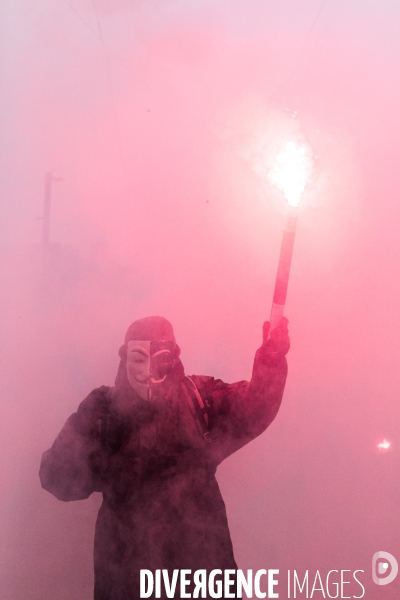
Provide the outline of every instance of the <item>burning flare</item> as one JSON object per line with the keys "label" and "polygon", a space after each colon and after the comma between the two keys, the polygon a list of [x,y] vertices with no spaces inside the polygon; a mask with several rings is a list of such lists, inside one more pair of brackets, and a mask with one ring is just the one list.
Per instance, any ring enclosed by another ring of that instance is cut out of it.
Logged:
{"label": "burning flare", "polygon": [[313,162],[311,148],[305,144],[298,144],[294,142],[288,142],[285,147],[284,151],[277,156],[275,167],[268,173],[269,178],[277,187],[283,191],[286,199],[290,206],[298,206],[303,191],[307,183],[309,183],[313,169]]}

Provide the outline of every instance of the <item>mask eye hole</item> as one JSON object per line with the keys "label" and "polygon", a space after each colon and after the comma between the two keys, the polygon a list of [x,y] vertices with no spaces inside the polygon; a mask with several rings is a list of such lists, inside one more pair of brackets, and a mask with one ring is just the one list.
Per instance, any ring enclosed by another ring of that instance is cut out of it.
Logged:
{"label": "mask eye hole", "polygon": [[127,358],[128,364],[134,365],[139,368],[146,365],[149,361],[149,356],[145,349],[133,347],[128,354]]}

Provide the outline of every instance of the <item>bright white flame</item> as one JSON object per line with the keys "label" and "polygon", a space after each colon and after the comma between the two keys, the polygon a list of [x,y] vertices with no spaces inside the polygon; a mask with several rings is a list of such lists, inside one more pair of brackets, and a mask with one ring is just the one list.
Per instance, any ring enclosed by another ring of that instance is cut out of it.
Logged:
{"label": "bright white flame", "polygon": [[277,187],[283,191],[286,199],[291,206],[297,206],[307,183],[309,183],[313,169],[313,162],[311,150],[309,146],[304,144],[301,145],[294,142],[288,142],[283,152],[278,154],[275,167],[268,173],[269,178]]}
{"label": "bright white flame", "polygon": [[383,441],[377,444],[377,447],[381,449],[386,450],[391,446],[390,442],[385,439]]}

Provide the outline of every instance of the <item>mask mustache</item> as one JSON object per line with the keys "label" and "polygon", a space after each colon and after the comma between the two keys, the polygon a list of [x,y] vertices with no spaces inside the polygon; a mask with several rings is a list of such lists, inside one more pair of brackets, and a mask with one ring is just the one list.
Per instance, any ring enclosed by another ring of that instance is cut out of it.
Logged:
{"label": "mask mustache", "polygon": [[150,383],[154,385],[160,384],[164,382],[167,376],[167,374],[160,379],[156,379],[152,377],[150,377]]}
{"label": "mask mustache", "polygon": [[150,385],[151,383],[151,379],[150,377],[146,377],[143,379],[138,379],[138,377],[134,376],[134,378],[139,384],[144,385]]}
{"label": "mask mustache", "polygon": [[167,376],[167,374],[160,379],[156,379],[153,377],[147,377],[144,379],[138,379],[135,375],[135,379],[139,384],[144,385],[156,385],[160,384],[164,382]]}

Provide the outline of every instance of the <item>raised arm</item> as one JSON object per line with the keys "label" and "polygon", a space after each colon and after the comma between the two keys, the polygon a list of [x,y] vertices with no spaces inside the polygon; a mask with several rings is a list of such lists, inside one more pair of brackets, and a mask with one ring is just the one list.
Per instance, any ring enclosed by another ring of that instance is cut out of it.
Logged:
{"label": "raised arm", "polygon": [[287,324],[287,319],[282,319],[281,323],[272,333],[268,340],[268,333],[269,323],[264,323],[263,344],[256,352],[251,380],[228,384],[212,378],[197,378],[196,382],[202,395],[208,400],[210,407],[209,423],[212,442],[210,446],[210,453],[217,464],[259,435],[270,425],[279,410],[285,385],[287,373],[287,364],[285,356],[290,346]]}

